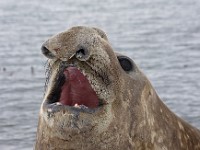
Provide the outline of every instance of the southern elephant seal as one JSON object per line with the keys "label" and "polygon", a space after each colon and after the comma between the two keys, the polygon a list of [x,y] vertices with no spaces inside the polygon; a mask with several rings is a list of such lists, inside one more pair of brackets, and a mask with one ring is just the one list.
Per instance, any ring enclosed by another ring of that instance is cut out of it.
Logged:
{"label": "southern elephant seal", "polygon": [[132,60],[126,56],[115,53],[109,43],[106,35],[101,29],[79,26],[77,26],[52,37],[43,44],[42,49],[43,54],[49,58],[48,77],[44,99],[40,110],[38,127],[35,148],[37,150],[108,150],[200,150],[200,131],[187,123],[178,117],[168,109],[160,99],[149,81]]}

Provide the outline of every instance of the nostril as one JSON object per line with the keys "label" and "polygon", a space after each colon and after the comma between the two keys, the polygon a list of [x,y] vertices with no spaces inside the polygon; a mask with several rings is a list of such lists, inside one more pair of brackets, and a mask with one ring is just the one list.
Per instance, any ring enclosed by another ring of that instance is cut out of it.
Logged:
{"label": "nostril", "polygon": [[84,49],[81,49],[77,51],[77,54],[81,55],[85,55],[86,54]]}
{"label": "nostril", "polygon": [[84,61],[88,59],[89,53],[88,55],[88,50],[83,48],[79,49],[76,53],[76,58],[82,61]]}
{"label": "nostril", "polygon": [[44,46],[42,46],[41,49],[43,54],[45,55],[49,53],[49,50]]}
{"label": "nostril", "polygon": [[41,48],[43,55],[44,55],[48,58],[53,59],[51,58],[55,58],[55,56],[49,51],[51,50],[48,50],[43,44]]}

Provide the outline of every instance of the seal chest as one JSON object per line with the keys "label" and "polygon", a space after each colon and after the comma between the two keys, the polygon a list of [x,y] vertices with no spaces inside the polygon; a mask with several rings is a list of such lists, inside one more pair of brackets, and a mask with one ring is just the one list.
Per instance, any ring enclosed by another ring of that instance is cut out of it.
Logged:
{"label": "seal chest", "polygon": [[147,78],[139,69],[135,63],[128,57],[115,52],[110,45],[106,35],[101,29],[81,26],[77,26],[56,35],[48,39],[42,46],[42,53],[49,59],[47,70],[48,69],[45,95],[40,110],[35,149],[40,150],[52,149],[53,150],[76,150],[80,149],[87,150],[111,150],[115,149],[119,150],[126,149],[134,150],[147,149],[151,150],[158,149],[170,149],[183,150],[189,149],[196,150],[200,149],[200,131],[187,123],[178,117],[167,108],[162,102]]}

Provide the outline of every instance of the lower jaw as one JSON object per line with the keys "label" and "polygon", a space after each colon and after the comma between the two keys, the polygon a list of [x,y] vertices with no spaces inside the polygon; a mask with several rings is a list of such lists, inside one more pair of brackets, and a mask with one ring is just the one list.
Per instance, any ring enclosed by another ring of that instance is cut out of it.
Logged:
{"label": "lower jaw", "polygon": [[78,105],[72,106],[64,105],[59,102],[52,103],[48,103],[48,100],[45,100],[42,105],[42,109],[48,113],[52,114],[55,113],[62,111],[66,113],[68,112],[69,113],[82,113],[93,114],[97,113],[101,111],[105,108],[105,105],[98,106],[97,108],[89,108],[83,105]]}

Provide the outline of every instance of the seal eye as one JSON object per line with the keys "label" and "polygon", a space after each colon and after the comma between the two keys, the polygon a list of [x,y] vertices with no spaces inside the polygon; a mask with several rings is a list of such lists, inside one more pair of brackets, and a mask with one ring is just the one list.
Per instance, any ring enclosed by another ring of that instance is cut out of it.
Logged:
{"label": "seal eye", "polygon": [[129,60],[131,59],[125,56],[119,56],[117,57],[118,59],[120,64],[124,71],[128,72],[133,70],[133,64],[131,60]]}

